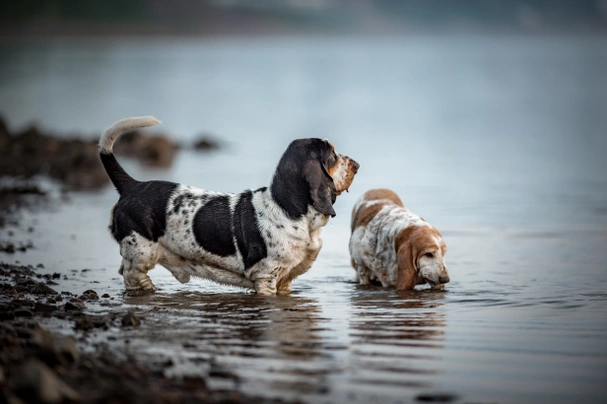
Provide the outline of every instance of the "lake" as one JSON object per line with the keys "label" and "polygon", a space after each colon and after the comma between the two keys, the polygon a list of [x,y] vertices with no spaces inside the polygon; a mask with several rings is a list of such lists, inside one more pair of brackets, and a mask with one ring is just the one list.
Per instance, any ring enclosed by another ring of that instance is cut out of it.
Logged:
{"label": "lake", "polygon": [[[162,267],[149,272],[159,291],[154,296],[124,297],[118,248],[107,230],[109,210],[118,198],[111,186],[99,191],[75,193],[48,211],[26,213],[19,228],[4,228],[36,246],[26,253],[0,254],[1,261],[44,265],[44,271],[70,275],[58,288],[80,291],[91,289],[114,296],[113,307],[133,307],[146,318],[140,329],[101,331],[96,339],[127,348],[137,360],[173,361],[167,372],[178,377],[190,374],[207,376],[212,388],[233,388],[264,397],[278,397],[309,403],[394,403],[438,401],[477,403],[598,403],[607,400],[607,38],[603,36],[460,36],[451,36],[65,40],[0,44],[0,112],[15,131],[35,121],[48,132],[95,138],[114,121],[128,116],[153,115],[164,122],[149,133],[161,131],[188,145],[203,133],[211,133],[227,145],[214,154],[182,149],[172,167],[166,170],[145,168],[125,158],[118,158],[136,179],[167,179],[212,190],[236,192],[268,185],[281,154],[292,139],[304,137],[328,138],[338,151],[354,158],[362,165],[349,193],[341,195],[334,206],[337,214],[322,231],[324,247],[310,271],[292,283],[292,296],[269,298],[199,280],[182,286]],[[446,255],[451,281],[442,292],[423,288],[409,293],[356,285],[348,251],[350,211],[358,195],[377,186],[397,191],[406,206],[440,230],[450,251]],[[98,304],[90,310],[102,313],[112,308]],[[226,378],[224,369],[238,376]]]}

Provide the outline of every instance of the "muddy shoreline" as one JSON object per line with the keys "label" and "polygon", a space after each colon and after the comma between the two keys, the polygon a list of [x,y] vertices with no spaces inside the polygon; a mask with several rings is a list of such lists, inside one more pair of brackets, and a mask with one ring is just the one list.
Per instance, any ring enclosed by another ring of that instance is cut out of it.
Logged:
{"label": "muddy shoreline", "polygon": [[[16,403],[23,401],[51,403],[68,402],[185,402],[201,401],[210,402],[275,402],[247,396],[232,390],[209,390],[204,377],[187,377],[173,378],[165,376],[164,370],[172,365],[170,360],[159,363],[142,362],[125,351],[110,345],[103,341],[92,342],[96,331],[118,328],[139,327],[146,319],[135,310],[113,309],[107,314],[98,315],[87,313],[87,306],[93,302],[109,306],[113,298],[108,294],[99,295],[93,290],[86,291],[79,296],[68,291],[59,291],[56,280],[62,276],[58,273],[41,274],[33,267],[0,263],[0,356],[0,391],[3,402]],[[43,324],[51,319],[63,322],[72,329],[67,334],[52,333],[46,330]]]}

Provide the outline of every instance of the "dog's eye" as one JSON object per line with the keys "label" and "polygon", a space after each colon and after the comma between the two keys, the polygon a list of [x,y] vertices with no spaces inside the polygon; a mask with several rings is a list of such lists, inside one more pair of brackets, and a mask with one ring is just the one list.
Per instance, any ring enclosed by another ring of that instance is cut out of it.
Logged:
{"label": "dog's eye", "polygon": [[424,256],[430,258],[434,258],[434,257],[433,253],[425,253]]}

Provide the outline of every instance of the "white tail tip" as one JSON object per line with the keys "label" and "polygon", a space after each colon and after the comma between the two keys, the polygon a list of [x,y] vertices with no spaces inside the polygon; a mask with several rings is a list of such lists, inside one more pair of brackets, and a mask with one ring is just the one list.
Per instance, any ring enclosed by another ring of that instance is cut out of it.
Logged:
{"label": "white tail tip", "polygon": [[132,117],[123,119],[116,122],[105,131],[101,137],[99,143],[99,150],[103,153],[112,153],[112,148],[115,141],[119,135],[125,132],[145,127],[154,126],[161,123],[161,121],[152,116],[144,116],[142,117]]}

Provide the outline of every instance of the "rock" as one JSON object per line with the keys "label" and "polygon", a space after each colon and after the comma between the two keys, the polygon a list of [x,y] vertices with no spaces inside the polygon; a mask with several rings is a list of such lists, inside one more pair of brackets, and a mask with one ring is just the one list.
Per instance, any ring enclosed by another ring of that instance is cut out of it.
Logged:
{"label": "rock", "polygon": [[57,292],[45,284],[41,282],[37,282],[30,290],[30,293],[38,295],[46,295],[53,294],[53,295],[57,294]]}
{"label": "rock", "polygon": [[109,294],[105,293],[106,294],[102,295],[102,298],[108,298],[111,296]]}
{"label": "rock", "polygon": [[99,298],[99,297],[95,291],[91,290],[87,290],[80,296],[79,297],[80,300],[98,300]]}
{"label": "rock", "polygon": [[122,135],[119,141],[114,145],[114,153],[138,158],[145,165],[160,167],[169,167],[172,163],[178,147],[168,136],[162,135],[145,135],[138,131],[133,131]]}
{"label": "rock", "polygon": [[0,347],[4,348],[7,347],[18,345],[20,341],[19,340],[18,335],[14,329],[10,324],[4,323],[0,323]]}
{"label": "rock", "polygon": [[92,324],[95,328],[102,328],[106,329],[111,327],[112,325],[112,321],[110,317],[106,315],[90,315],[88,316],[87,316]]}
{"label": "rock", "polygon": [[107,329],[112,326],[112,321],[110,317],[106,315],[84,315],[80,319],[76,320],[75,325],[75,329],[79,330],[86,331],[90,330],[94,328],[102,328]]}
{"label": "rock", "polygon": [[75,311],[79,312],[83,311],[85,307],[83,303],[73,302],[70,301],[66,303],[65,304],[63,307],[65,311]]}
{"label": "rock", "polygon": [[76,342],[73,336],[53,335],[44,330],[40,330],[43,332],[36,333],[33,340],[38,348],[37,357],[43,361],[48,365],[52,367],[59,365],[66,367],[78,361],[80,357],[80,355],[76,345]]}
{"label": "rock", "polygon": [[15,317],[31,317],[34,315],[33,314],[29,309],[22,307],[15,309],[14,312],[13,311]]}
{"label": "rock", "polygon": [[459,397],[455,395],[446,393],[430,393],[426,394],[421,394],[416,397],[416,401],[422,402],[443,403],[447,403],[452,402],[458,400]]}
{"label": "rock", "polygon": [[121,322],[123,327],[138,326],[142,323],[141,322],[140,319],[136,317],[133,313],[129,312],[122,317]]}
{"label": "rock", "polygon": [[26,402],[31,402],[46,403],[50,404],[59,403],[65,400],[70,400],[75,401],[80,399],[79,395],[71,388],[57,377],[45,364],[38,360],[34,359],[30,359],[19,368],[15,377],[15,385],[14,392]]}
{"label": "rock", "polygon": [[76,330],[86,331],[90,330],[94,328],[94,326],[90,320],[87,316],[85,316],[75,321],[74,326]]}
{"label": "rock", "polygon": [[14,311],[7,308],[3,308],[1,309],[0,310],[0,321],[5,322],[3,321],[12,320],[15,318]]}
{"label": "rock", "polygon": [[220,145],[218,141],[208,134],[203,133],[199,136],[198,140],[195,141],[193,146],[195,150],[200,150],[209,151],[219,149]]}
{"label": "rock", "polygon": [[56,305],[52,304],[48,304],[37,302],[36,302],[34,307],[34,311],[40,313],[50,313],[54,312],[58,308]]}

